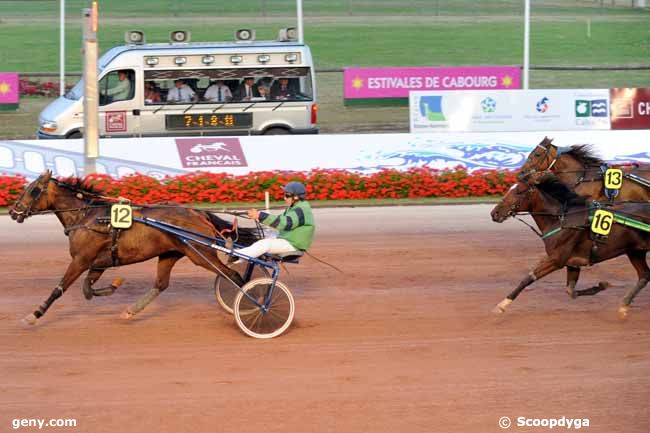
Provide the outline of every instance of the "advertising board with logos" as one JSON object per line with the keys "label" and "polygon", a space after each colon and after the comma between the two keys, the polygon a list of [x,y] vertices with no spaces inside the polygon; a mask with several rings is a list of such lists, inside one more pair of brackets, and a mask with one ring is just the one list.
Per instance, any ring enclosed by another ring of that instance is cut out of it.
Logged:
{"label": "advertising board with logos", "polygon": [[477,132],[498,131],[599,130],[610,130],[609,107],[609,89],[541,89],[537,90],[482,91],[410,92],[410,129],[412,133],[420,133],[454,131],[473,131]]}
{"label": "advertising board with logos", "polygon": [[[424,134],[361,134],[298,136],[275,136],[115,139],[100,139],[100,157],[96,163],[98,172],[118,177],[139,173],[158,178],[195,171],[219,172],[239,175],[259,171],[308,171],[314,169],[350,170],[365,173],[386,169],[405,170],[417,167],[448,169],[461,165],[469,170],[488,169],[518,169],[533,148],[546,136],[553,138],[553,143],[559,146],[570,146],[576,144],[591,144],[596,152],[605,160],[618,163],[635,162],[650,164],[650,130],[585,130],[579,131],[511,132],[484,132]],[[83,176],[83,139],[61,140],[0,141],[0,170],[6,174],[21,174],[32,180],[48,168],[57,176]]]}
{"label": "advertising board with logos", "polygon": [[611,110],[611,121],[612,129],[650,129],[650,88],[615,88],[610,90]]}

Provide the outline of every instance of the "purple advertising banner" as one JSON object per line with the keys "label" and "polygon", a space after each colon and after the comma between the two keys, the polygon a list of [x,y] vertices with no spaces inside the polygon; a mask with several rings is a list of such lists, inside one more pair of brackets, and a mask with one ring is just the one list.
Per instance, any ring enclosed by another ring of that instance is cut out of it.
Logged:
{"label": "purple advertising banner", "polygon": [[493,90],[520,89],[521,70],[519,66],[482,66],[478,67],[448,67],[360,68],[344,68],[344,99],[349,100],[373,99],[382,98],[409,98],[409,91],[434,90]]}
{"label": "purple advertising banner", "polygon": [[18,104],[19,100],[19,79],[17,73],[0,73],[0,104]]}

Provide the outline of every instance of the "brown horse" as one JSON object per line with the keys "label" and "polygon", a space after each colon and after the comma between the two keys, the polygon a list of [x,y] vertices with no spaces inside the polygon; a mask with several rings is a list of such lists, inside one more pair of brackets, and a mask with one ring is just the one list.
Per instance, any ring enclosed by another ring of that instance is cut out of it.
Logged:
{"label": "brown horse", "polygon": [[[526,287],[535,281],[565,266],[578,267],[587,266],[626,254],[637,272],[638,276],[637,284],[626,294],[619,309],[619,316],[626,317],[634,298],[650,279],[650,272],[645,257],[650,247],[650,233],[618,224],[614,224],[606,240],[595,239],[590,230],[589,217],[590,207],[594,204],[578,196],[556,179],[549,178],[534,186],[521,182],[516,183],[491,213],[494,221],[501,222],[519,212],[529,212],[541,232],[547,254],[510,294],[494,308],[494,312],[502,313]],[[650,223],[650,203],[627,203],[613,206],[610,211],[629,216],[646,224]]]}
{"label": "brown horse", "polygon": [[[530,184],[534,184],[547,173],[553,173],[558,180],[573,190],[580,196],[603,202],[611,201],[605,194],[603,174],[601,167],[607,163],[597,156],[593,151],[590,145],[577,145],[566,148],[559,148],[552,144],[552,139],[546,137],[531,152],[519,171],[519,179]],[[622,184],[619,195],[614,201],[620,202],[627,201],[650,201],[650,187],[638,182],[627,179]],[[624,174],[640,176],[650,186],[650,167],[622,166]]]}
{"label": "brown horse", "polygon": [[[93,285],[107,268],[141,262],[158,256],[157,276],[154,286],[143,297],[124,311],[121,317],[127,319],[133,317],[168,287],[171,270],[177,261],[186,256],[195,264],[214,272],[221,272],[238,284],[244,283],[239,274],[229,268],[218,258],[215,250],[197,245],[193,248],[176,236],[134,221],[132,228],[119,230],[113,229],[105,222],[111,207],[116,201],[103,196],[79,179],[59,180],[53,179],[49,170],[27,186],[10,211],[11,217],[20,223],[33,214],[52,212],[57,216],[69,238],[69,249],[72,260],[59,283],[52,293],[36,311],[25,318],[26,323],[34,324],[83,272],[89,271],[82,286],[87,299],[111,294],[122,283],[118,281],[105,288],[93,289]],[[150,217],[216,238],[231,228],[229,223],[208,212],[178,206],[152,207],[137,207],[133,206],[133,217]],[[253,229],[238,229],[239,243],[249,245],[259,238]]]}
{"label": "brown horse", "polygon": [[[551,174],[555,175],[557,179],[576,192],[579,196],[602,202],[610,201],[605,193],[603,175],[601,167],[606,163],[594,153],[590,145],[578,145],[567,148],[560,148],[552,144],[552,139],[545,137],[531,152],[519,172],[519,179],[531,185],[544,179],[546,175]],[[650,201],[650,188],[632,180],[625,180],[614,202],[637,201]],[[650,185],[650,167],[640,167],[628,166],[622,168],[627,175],[635,175],[641,177]],[[567,269],[567,284],[574,288],[579,278],[580,268],[569,267]],[[570,289],[570,294],[575,295],[574,291]],[[608,285],[604,281],[601,285]]]}

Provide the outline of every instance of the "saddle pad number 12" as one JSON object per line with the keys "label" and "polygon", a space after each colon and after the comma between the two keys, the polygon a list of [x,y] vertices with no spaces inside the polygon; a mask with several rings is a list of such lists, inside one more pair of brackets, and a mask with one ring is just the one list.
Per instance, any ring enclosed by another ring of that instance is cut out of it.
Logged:
{"label": "saddle pad number 12", "polygon": [[111,206],[110,223],[113,228],[124,229],[129,229],[132,225],[132,218],[133,214],[131,206],[126,204],[115,204]]}
{"label": "saddle pad number 12", "polygon": [[595,233],[601,235],[606,236],[610,233],[614,219],[614,215],[610,212],[600,209],[599,208],[594,214],[591,226],[591,230]]}
{"label": "saddle pad number 12", "polygon": [[623,173],[621,169],[610,169],[612,168],[606,170],[604,178],[605,188],[610,189],[618,190],[622,187],[623,179]]}

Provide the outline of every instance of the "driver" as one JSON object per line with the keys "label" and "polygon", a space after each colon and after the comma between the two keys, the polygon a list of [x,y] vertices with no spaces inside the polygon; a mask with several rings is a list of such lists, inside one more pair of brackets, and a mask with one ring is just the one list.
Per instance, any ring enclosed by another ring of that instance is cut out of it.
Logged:
{"label": "driver", "polygon": [[[268,238],[260,240],[249,246],[235,251],[250,257],[258,257],[266,253],[277,254],[283,254],[307,250],[311,245],[315,229],[315,223],[309,203],[305,200],[306,189],[303,183],[291,181],[283,189],[284,193],[284,200],[288,207],[281,215],[274,215],[254,209],[248,210],[248,217],[278,230],[278,238]],[[231,260],[237,263],[243,262],[232,255]]]}
{"label": "driver", "polygon": [[107,96],[112,96],[112,101],[117,101],[129,99],[129,96],[131,88],[131,82],[129,78],[129,74],[128,70],[119,70],[118,73],[118,82],[112,87],[101,93]]}

